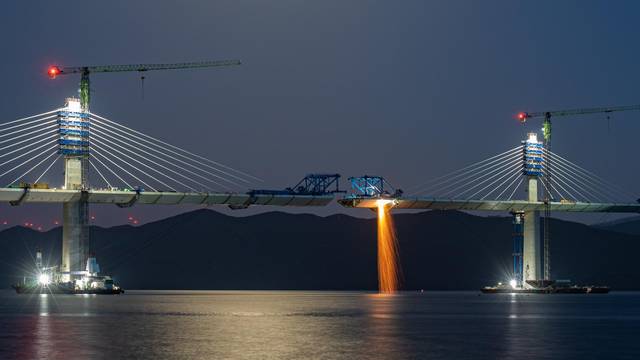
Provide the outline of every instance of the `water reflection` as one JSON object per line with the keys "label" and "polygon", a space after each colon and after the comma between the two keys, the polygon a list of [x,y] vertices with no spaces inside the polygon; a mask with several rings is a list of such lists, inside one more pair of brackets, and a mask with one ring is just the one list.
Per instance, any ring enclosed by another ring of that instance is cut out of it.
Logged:
{"label": "water reflection", "polygon": [[[225,292],[130,294],[115,297],[43,296],[26,297],[0,292],[0,358],[37,359],[70,359],[120,358],[143,359],[172,358],[185,359],[198,358],[289,359],[308,358],[367,359],[434,358],[514,358],[523,359],[587,357],[591,354],[620,358],[631,349],[640,354],[640,347],[634,336],[640,326],[639,296],[616,297],[554,296],[487,297],[472,293],[387,294],[308,292]],[[602,346],[602,344],[626,339],[621,347]]]}
{"label": "water reflection", "polygon": [[95,358],[99,353],[95,345],[100,340],[94,326],[81,318],[93,316],[92,310],[95,306],[93,299],[88,299],[81,296],[50,294],[16,296],[17,303],[22,303],[22,311],[27,311],[28,313],[14,319],[19,325],[31,323],[31,331],[16,340],[14,354],[16,358],[25,359],[57,359],[80,358]]}
{"label": "water reflection", "polygon": [[39,303],[39,315],[37,318],[37,322],[35,332],[34,349],[38,359],[43,359],[47,358],[47,355],[52,353],[51,331],[51,320],[49,315],[50,309],[50,295],[46,294],[41,294],[38,299]]}
{"label": "water reflection", "polygon": [[403,352],[401,341],[402,325],[402,321],[401,294],[391,294],[380,293],[367,295],[367,308],[368,310],[366,326],[367,330],[366,346],[365,351],[369,354],[369,358],[391,359],[396,358]]}

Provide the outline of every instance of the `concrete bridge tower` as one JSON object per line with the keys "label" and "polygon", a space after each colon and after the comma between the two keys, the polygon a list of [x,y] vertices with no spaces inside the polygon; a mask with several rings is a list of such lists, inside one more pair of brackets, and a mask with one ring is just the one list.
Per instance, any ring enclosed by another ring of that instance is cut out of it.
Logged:
{"label": "concrete bridge tower", "polygon": [[[88,109],[82,108],[80,99],[68,98],[64,109],[58,113],[59,137],[59,153],[64,156],[64,189],[71,190],[88,190],[89,128]],[[87,194],[83,191],[77,201],[63,203],[63,233],[61,271],[65,273],[64,278],[68,281],[72,279],[72,273],[84,270],[88,254],[89,242],[88,209]]]}
{"label": "concrete bridge tower", "polygon": [[[540,215],[539,211],[524,211],[523,247],[523,287],[529,287],[526,281],[542,279],[541,244],[540,223]],[[523,158],[524,162],[523,167],[523,175],[527,177],[527,200],[530,202],[538,202],[538,178],[543,175],[544,164],[542,143],[538,141],[536,133],[530,133],[527,140],[523,142]]]}

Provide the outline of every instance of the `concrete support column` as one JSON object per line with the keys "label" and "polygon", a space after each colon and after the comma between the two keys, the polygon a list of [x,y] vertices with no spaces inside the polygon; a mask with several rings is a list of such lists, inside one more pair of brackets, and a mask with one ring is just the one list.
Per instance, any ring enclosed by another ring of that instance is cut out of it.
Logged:
{"label": "concrete support column", "polygon": [[82,271],[85,267],[85,263],[88,256],[89,227],[88,226],[88,203],[86,201],[80,201],[65,203],[63,205],[62,263],[62,272]]}
{"label": "concrete support column", "polygon": [[66,190],[82,190],[83,164],[82,157],[74,156],[72,157],[65,157],[64,162],[64,174],[65,182],[64,182]]}
{"label": "concrete support column", "polygon": [[[523,264],[523,277],[525,281],[525,287],[527,280],[538,280],[542,279],[542,270],[540,245],[540,216],[539,211],[525,211],[524,215]],[[529,176],[527,189],[528,193],[528,201],[533,202],[538,202],[538,187],[537,189],[538,180],[536,176]]]}
{"label": "concrete support column", "polygon": [[[84,270],[86,261],[88,256],[89,241],[88,212],[88,203],[86,197],[86,193],[82,193],[81,197],[78,201],[63,203],[63,218],[62,251],[61,272],[72,272]],[[67,156],[65,159],[65,189],[74,190],[83,190],[83,174],[86,170],[83,166],[83,161],[82,157],[76,156]],[[64,280],[69,281],[73,278],[69,275],[64,275]]]}
{"label": "concrete support column", "polygon": [[[88,205],[87,197],[88,177],[89,135],[90,127],[88,111],[88,73],[84,72],[82,80],[81,90],[87,90],[87,94],[83,95],[83,99],[68,98],[64,109],[58,113],[59,153],[64,155],[64,190],[81,190],[81,197],[75,201],[63,204],[63,228],[61,272],[74,272],[84,270],[89,248]],[[68,281],[73,280],[73,276],[66,274],[62,279]]]}

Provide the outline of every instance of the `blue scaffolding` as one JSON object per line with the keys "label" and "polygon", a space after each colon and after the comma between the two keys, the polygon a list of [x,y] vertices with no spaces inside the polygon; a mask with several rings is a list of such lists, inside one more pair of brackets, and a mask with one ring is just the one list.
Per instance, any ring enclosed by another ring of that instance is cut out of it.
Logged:
{"label": "blue scaffolding", "polygon": [[516,282],[517,287],[523,287],[523,257],[524,227],[524,212],[512,212],[513,219],[512,223],[513,225],[513,231],[512,235],[513,239],[513,278]]}
{"label": "blue scaffolding", "polygon": [[[383,177],[366,175],[358,177],[350,177],[348,180],[350,181],[352,189],[355,192],[349,196],[354,197],[363,197],[367,198],[374,197],[374,198],[381,197],[401,197],[403,193],[402,190],[393,188]],[[389,190],[394,192],[392,194]]]}

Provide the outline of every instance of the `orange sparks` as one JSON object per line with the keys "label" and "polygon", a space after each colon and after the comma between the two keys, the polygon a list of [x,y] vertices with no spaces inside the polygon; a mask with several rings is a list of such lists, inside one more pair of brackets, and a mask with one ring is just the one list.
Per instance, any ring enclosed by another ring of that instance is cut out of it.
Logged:
{"label": "orange sparks", "polygon": [[393,293],[399,290],[400,270],[398,247],[394,224],[390,211],[392,204],[390,200],[378,200],[377,204],[378,208],[378,267],[379,289],[380,293]]}

